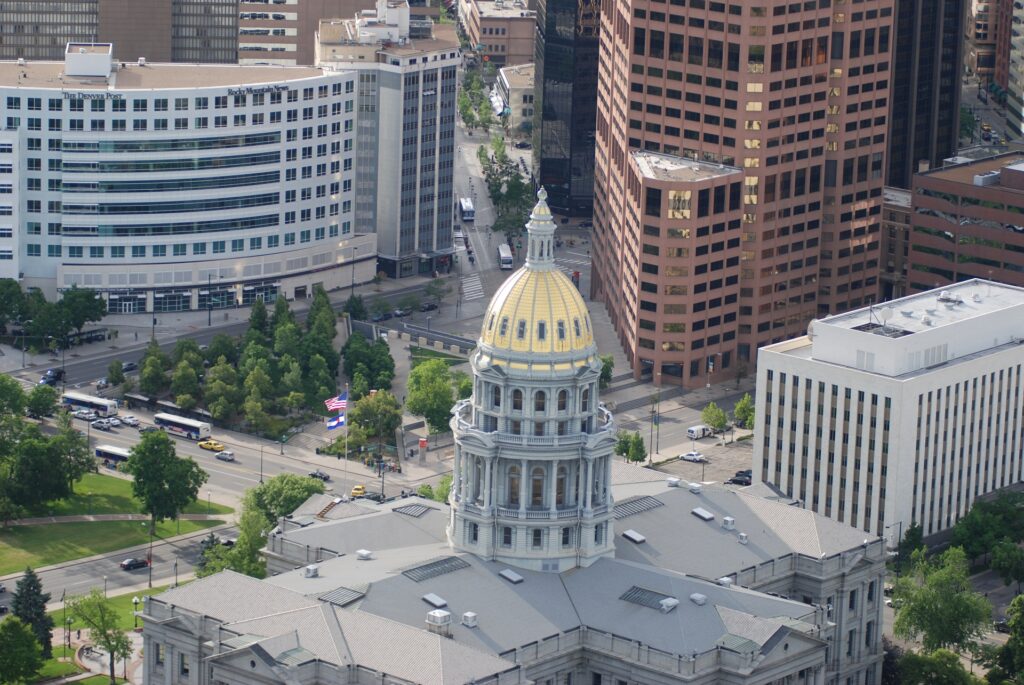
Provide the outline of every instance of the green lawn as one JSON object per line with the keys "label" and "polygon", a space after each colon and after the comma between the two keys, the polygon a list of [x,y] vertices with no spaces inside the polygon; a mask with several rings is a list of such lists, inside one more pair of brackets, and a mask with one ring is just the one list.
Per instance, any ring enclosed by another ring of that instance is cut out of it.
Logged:
{"label": "green lawn", "polygon": [[416,346],[410,346],[410,352],[413,368],[426,361],[436,358],[444,360],[449,367],[456,366],[467,362],[466,357],[456,356],[433,349]]}
{"label": "green lawn", "polygon": [[[44,662],[42,668],[37,672],[36,681],[42,681],[75,674],[82,671],[70,659],[70,651],[69,654],[69,661],[63,662],[58,660],[58,655],[63,655],[64,651],[61,647],[53,646],[53,652],[54,656]],[[58,636],[59,626],[54,628],[54,634]],[[54,621],[59,624],[59,618]]]}
{"label": "green lawn", "polygon": [[[97,675],[76,682],[82,685],[109,685],[110,681],[108,676]],[[115,680],[119,683],[126,683],[127,681],[123,680],[119,675]],[[118,669],[120,669],[122,665],[118,664]],[[117,672],[121,672],[119,670],[115,669]]]}
{"label": "green lawn", "polygon": [[[75,493],[67,499],[42,504],[29,510],[29,516],[59,516],[93,514],[139,513],[141,509],[139,502],[132,497],[130,480],[102,474],[87,474],[75,486]],[[197,501],[187,507],[184,513],[199,514],[207,514],[207,503]],[[232,508],[212,502],[209,513],[218,514],[228,514],[233,512]]]}
{"label": "green lawn", "polygon": [[[0,532],[0,575],[22,571],[28,566],[35,568],[143,544],[149,542],[147,522],[127,521],[107,522],[81,522],[28,526],[13,526]],[[180,533],[184,534],[219,525],[220,521],[198,521],[182,520],[180,524]],[[157,526],[157,538],[172,537],[178,533],[179,522],[165,521]]]}
{"label": "green lawn", "polygon": [[[111,595],[109,599],[111,604],[120,620],[121,628],[126,631],[132,630],[135,626],[133,611],[134,606],[131,600],[137,596],[140,600],[139,610],[143,611],[141,601],[144,596],[155,596],[167,590],[171,586],[161,586],[150,589],[118,595]],[[55,631],[59,630],[65,615],[61,609],[50,613],[55,625]],[[76,620],[71,624],[71,630],[85,629],[85,625]],[[99,586],[102,587],[102,579]]]}

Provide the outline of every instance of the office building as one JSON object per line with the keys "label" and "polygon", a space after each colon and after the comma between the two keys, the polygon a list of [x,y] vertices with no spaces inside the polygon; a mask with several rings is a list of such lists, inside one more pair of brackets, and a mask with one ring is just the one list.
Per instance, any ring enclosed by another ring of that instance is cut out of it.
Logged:
{"label": "office building", "polygon": [[104,42],[115,44],[115,60],[135,62],[140,56],[154,62],[234,63],[237,59],[238,29],[238,0],[149,0],[142,2],[131,0],[78,0],[71,2],[56,0],[13,0],[0,6],[0,24],[4,38],[0,44],[0,60],[24,59],[57,61],[62,59],[67,42],[83,43]]}
{"label": "office building", "polygon": [[[960,7],[962,14],[966,14],[966,25],[962,34],[961,43],[965,38],[968,49],[964,66],[968,73],[975,75],[982,84],[987,84],[993,81],[996,58],[996,42],[998,14],[997,9],[997,0],[968,0],[966,8]],[[907,4],[924,4],[926,13],[934,9],[942,11],[939,7],[944,2],[931,2],[919,3],[915,0]],[[959,64],[953,66],[959,74]],[[961,5],[960,1],[954,4]]]}
{"label": "office building", "polygon": [[317,36],[316,62],[328,70],[354,71],[357,75],[357,139],[355,219],[358,225],[376,230],[380,270],[393,279],[449,269],[454,252],[452,226],[455,200],[453,191],[454,137],[456,109],[456,71],[462,60],[454,25],[411,19],[409,5],[403,0],[378,0],[376,11],[362,11],[355,20],[322,20]]}
{"label": "office building", "polygon": [[462,0],[459,5],[460,20],[470,45],[485,60],[498,66],[527,64],[533,62],[536,18],[535,12],[527,8],[526,0]]}
{"label": "office building", "polygon": [[951,528],[979,497],[1021,481],[1024,435],[1021,372],[1024,356],[1019,322],[1024,319],[1024,288],[974,279],[816,321],[806,336],[759,350],[753,468],[755,478],[771,484],[813,511],[873,534],[896,537],[914,523],[928,536]]}
{"label": "office building", "polygon": [[[943,160],[956,154],[959,147],[960,128],[959,123],[963,52],[964,0],[896,0],[895,37],[895,54],[892,60],[892,94],[890,112],[887,185],[909,189],[914,172],[940,167]],[[987,0],[978,9],[989,6]]]}
{"label": "office building", "polygon": [[316,495],[269,533],[265,552],[271,577],[261,581],[226,571],[148,599],[142,612],[146,683],[157,684],[185,676],[198,685],[226,682],[491,683],[684,683],[876,685],[880,680],[885,542],[800,508],[719,487],[683,483],[612,459],[616,424],[597,396],[600,365],[584,301],[551,257],[556,226],[542,193],[528,225],[527,264],[508,279],[490,302],[472,358],[474,395],[456,406],[451,424],[456,437],[454,480],[447,505],[409,497],[380,505]]}
{"label": "office building", "polygon": [[1013,25],[1020,26],[1024,21],[1024,3],[1015,2],[1009,11],[1011,18],[1008,75],[1008,80],[1005,100],[1006,108],[1006,120],[1010,134],[1014,136],[1024,135],[1024,44],[1019,37],[1013,37]]}
{"label": "office building", "polygon": [[505,116],[505,128],[517,137],[532,132],[534,119],[534,104],[535,98],[534,79],[535,71],[533,63],[502,68],[498,72],[496,83],[491,95],[492,106],[498,116]]}
{"label": "office building", "polygon": [[912,228],[908,238],[909,250],[908,292],[920,292],[975,278],[983,278],[1024,287],[1024,154],[1010,153],[975,161],[967,160],[942,169],[938,169],[914,176]]}
{"label": "office building", "polygon": [[[827,1],[796,4],[779,1],[755,6],[723,3],[672,5],[636,0],[628,17],[618,12],[602,14],[598,107],[592,295],[605,303],[636,377],[693,388],[745,374],[759,347],[802,334],[812,318],[873,303],[878,291],[879,239],[892,65],[893,2],[889,0],[840,5]],[[662,155],[659,166],[679,169],[641,196],[638,152]]]}
{"label": "office building", "polygon": [[595,132],[597,117],[597,90],[600,19],[600,4],[595,0],[536,0],[537,15],[535,49],[535,104],[533,172],[539,183],[547,189],[551,208],[562,214],[588,217],[592,215],[594,198]]}
{"label": "office building", "polygon": [[74,284],[100,291],[113,313],[161,312],[249,305],[255,297],[305,297],[318,282],[328,289],[370,279],[375,272],[373,238],[355,236],[354,214],[356,74],[307,68],[117,63],[111,44],[70,44],[64,62],[0,62],[0,165],[6,201],[0,228],[0,276],[15,278],[51,297]]}
{"label": "office building", "polygon": [[1000,102],[1004,101],[1009,81],[1009,72],[1011,48],[1011,40],[1013,28],[1013,0],[995,0],[993,4],[996,16],[995,41],[995,56],[994,79],[993,84],[989,86],[990,91],[994,85],[996,98]]}
{"label": "office building", "polygon": [[912,230],[912,197],[910,191],[886,186],[884,193],[881,247],[882,259],[880,278],[880,300],[885,301],[901,297],[906,294],[910,235]]}

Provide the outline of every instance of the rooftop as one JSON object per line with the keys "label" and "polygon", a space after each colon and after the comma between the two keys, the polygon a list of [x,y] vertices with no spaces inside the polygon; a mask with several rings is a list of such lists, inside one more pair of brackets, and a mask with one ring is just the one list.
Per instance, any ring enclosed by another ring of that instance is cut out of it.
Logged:
{"label": "rooftop", "polygon": [[410,56],[459,49],[459,43],[454,25],[434,23],[431,29],[432,38],[411,38],[403,42],[378,42],[362,43],[358,41],[359,33],[357,19],[325,19],[320,21],[317,34],[319,63],[332,62],[376,62],[379,54],[399,56]]}
{"label": "rooftop", "polygon": [[96,54],[105,55],[112,54],[113,45],[109,43],[68,43],[66,47],[65,54]]}
{"label": "rooftop", "polygon": [[536,13],[528,9],[527,4],[524,0],[474,0],[481,18],[515,18],[520,17],[532,19],[536,16]]}
{"label": "rooftop", "polygon": [[885,186],[883,190],[883,196],[884,204],[890,206],[895,206],[909,210],[912,206],[912,195],[911,191],[889,186]]}
{"label": "rooftop", "polygon": [[[929,178],[934,178],[973,186],[975,176],[995,171],[999,171],[1008,166],[1024,163],[1024,153],[1016,152],[1012,152],[994,156],[990,156],[977,160],[933,170],[917,175]],[[1000,185],[1005,190],[1016,193],[1024,193],[1024,191],[1008,187],[997,182],[993,185]]]}
{"label": "rooftop", "polygon": [[677,156],[647,151],[633,151],[632,157],[643,175],[649,178],[660,181],[688,182],[699,181],[741,172],[738,168],[699,161]]}
{"label": "rooftop", "polygon": [[511,89],[524,88],[532,88],[534,84],[535,66],[531,64],[516,65],[502,68],[500,71],[501,76]]}

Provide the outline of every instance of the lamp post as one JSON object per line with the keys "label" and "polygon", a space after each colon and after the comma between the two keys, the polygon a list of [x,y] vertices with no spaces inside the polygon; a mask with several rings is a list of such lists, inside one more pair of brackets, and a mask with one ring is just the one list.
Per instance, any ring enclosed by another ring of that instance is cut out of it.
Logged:
{"label": "lamp post", "polygon": [[152,551],[153,541],[153,533],[154,533],[152,525],[150,527],[148,561],[148,587],[152,589],[153,557]]}
{"label": "lamp post", "polygon": [[104,596],[106,599],[107,595],[107,582],[108,578],[105,574],[103,577],[104,588],[103,593],[104,591]]}
{"label": "lamp post", "polygon": [[176,556],[173,567],[175,577],[174,586],[175,587],[177,587],[178,583],[178,560]]}
{"label": "lamp post", "polygon": [[66,614],[66,604],[65,600],[66,594],[65,590],[62,594],[62,611],[63,617],[62,624],[64,625],[65,629],[63,644],[63,655],[66,659],[68,643],[70,642],[70,635],[69,630],[70,626]]}
{"label": "lamp post", "polygon": [[208,490],[208,512],[207,510],[208,517],[211,513],[211,507],[212,509],[211,500],[211,494]]}
{"label": "lamp post", "polygon": [[138,607],[140,600],[138,596],[134,596],[132,599],[132,603],[134,608],[133,612],[134,624],[134,628],[137,629],[138,627]]}
{"label": "lamp post", "polygon": [[351,285],[351,294],[354,295],[355,277],[356,259],[356,255],[358,250],[358,246],[353,246],[352,259]]}
{"label": "lamp post", "polygon": [[64,621],[65,627],[65,642],[66,642],[64,654],[66,658],[66,653],[67,649],[71,647],[71,643],[70,630],[74,620],[73,617],[66,617]]}
{"label": "lamp post", "polygon": [[208,272],[207,306],[208,314],[208,327],[212,327],[212,274]]}
{"label": "lamp post", "polygon": [[431,329],[431,319],[432,317],[428,315],[426,318],[428,333]]}

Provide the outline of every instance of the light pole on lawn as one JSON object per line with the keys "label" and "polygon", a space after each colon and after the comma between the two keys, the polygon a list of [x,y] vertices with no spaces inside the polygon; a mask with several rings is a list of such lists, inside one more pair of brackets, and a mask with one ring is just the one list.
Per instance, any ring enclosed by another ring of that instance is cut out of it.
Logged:
{"label": "light pole on lawn", "polygon": [[138,627],[138,607],[140,600],[138,596],[134,596],[132,599],[133,608],[134,628],[137,629]]}

